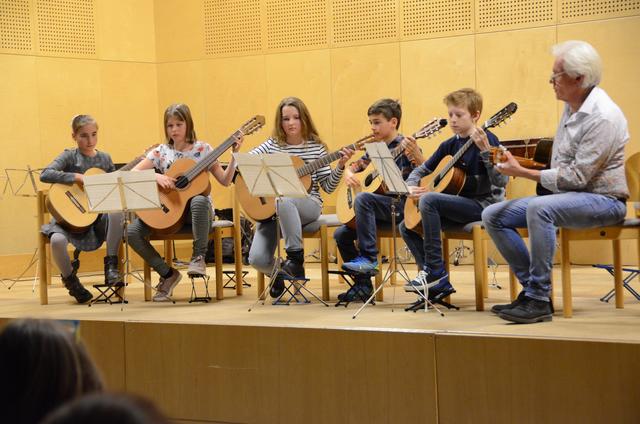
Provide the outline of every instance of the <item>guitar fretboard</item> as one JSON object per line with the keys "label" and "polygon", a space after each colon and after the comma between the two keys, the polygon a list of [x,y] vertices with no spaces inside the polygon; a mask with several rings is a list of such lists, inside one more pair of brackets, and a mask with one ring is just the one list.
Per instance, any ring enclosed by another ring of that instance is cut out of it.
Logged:
{"label": "guitar fretboard", "polygon": [[[337,160],[342,156],[340,150],[327,154],[316,160],[308,163],[300,167],[296,170],[298,177],[302,177],[310,174],[323,167],[328,165],[333,162]],[[344,147],[353,150],[357,150],[357,145],[358,144],[354,143]]]}
{"label": "guitar fretboard", "polygon": [[190,181],[191,181],[202,172],[210,168],[211,165],[227,150],[235,143],[236,139],[240,137],[243,134],[241,130],[237,130],[227,139],[220,145],[205,156],[183,175]]}

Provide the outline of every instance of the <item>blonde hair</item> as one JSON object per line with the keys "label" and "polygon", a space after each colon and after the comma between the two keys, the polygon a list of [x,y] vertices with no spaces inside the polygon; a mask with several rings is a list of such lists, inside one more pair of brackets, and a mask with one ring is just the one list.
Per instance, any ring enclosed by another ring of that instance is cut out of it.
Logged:
{"label": "blonde hair", "polygon": [[173,145],[173,141],[169,135],[167,130],[168,120],[172,117],[186,123],[186,142],[192,144],[197,140],[192,117],[189,107],[185,104],[178,103],[170,105],[164,112],[164,127],[166,144]]}
{"label": "blonde hair", "polygon": [[300,117],[302,138],[305,142],[309,141],[325,145],[324,144],[321,139],[309,112],[306,106],[302,100],[296,97],[287,97],[282,99],[278,105],[275,118],[275,122],[272,134],[272,138],[280,145],[282,146],[286,145],[286,135],[282,127],[282,109],[286,106],[296,107]]}
{"label": "blonde hair", "polygon": [[469,111],[471,115],[482,112],[483,104],[482,96],[475,90],[471,88],[463,88],[450,93],[443,99],[444,103],[448,106],[464,107]]}
{"label": "blonde hair", "polygon": [[98,127],[96,120],[90,115],[79,114],[73,117],[71,123],[72,130],[72,134],[75,136],[80,129],[84,126],[90,124],[94,124]]}

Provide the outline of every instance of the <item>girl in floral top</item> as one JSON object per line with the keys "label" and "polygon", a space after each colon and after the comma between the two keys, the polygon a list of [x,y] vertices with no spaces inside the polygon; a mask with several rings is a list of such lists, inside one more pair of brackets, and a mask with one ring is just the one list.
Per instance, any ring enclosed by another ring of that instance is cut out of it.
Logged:
{"label": "girl in floral top", "polygon": [[[176,179],[164,174],[177,159],[188,158],[198,162],[214,149],[208,144],[197,140],[190,110],[186,104],[175,104],[168,107],[164,114],[164,125],[166,142],[153,150],[132,171],[155,169],[160,172],[155,175],[160,190],[174,190]],[[138,218],[128,228],[129,245],[161,276],[153,301],[170,301],[173,290],[182,277],[179,271],[167,264],[149,242],[148,238],[152,230]],[[206,269],[204,257],[206,252],[208,237],[213,219],[213,209],[210,197],[205,195],[197,195],[190,199],[185,223],[191,224],[193,236],[193,251],[191,261],[187,272],[189,276],[205,275]],[[219,183],[226,187],[230,184],[236,169],[235,159],[233,157],[225,170],[217,161],[208,169]],[[238,151],[242,141],[240,137],[233,146],[233,152]]]}

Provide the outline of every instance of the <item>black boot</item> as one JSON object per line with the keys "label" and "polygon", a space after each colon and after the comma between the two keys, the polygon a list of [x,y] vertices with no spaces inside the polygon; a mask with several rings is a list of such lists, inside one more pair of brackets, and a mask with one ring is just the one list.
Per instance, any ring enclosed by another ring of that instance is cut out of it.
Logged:
{"label": "black boot", "polygon": [[282,271],[293,277],[305,278],[304,261],[304,252],[302,249],[298,250],[293,250],[287,249],[287,258],[284,262],[282,266]]}
{"label": "black boot", "polygon": [[85,303],[91,300],[93,296],[80,282],[76,274],[73,273],[67,277],[62,277],[62,280],[70,295],[75,298],[78,303]]}
{"label": "black boot", "polygon": [[105,284],[110,285],[114,285],[121,282],[121,277],[118,268],[118,256],[114,255],[104,256],[104,268]]}
{"label": "black boot", "polygon": [[278,298],[284,291],[284,281],[281,273],[278,273],[270,289],[270,296],[273,298]]}

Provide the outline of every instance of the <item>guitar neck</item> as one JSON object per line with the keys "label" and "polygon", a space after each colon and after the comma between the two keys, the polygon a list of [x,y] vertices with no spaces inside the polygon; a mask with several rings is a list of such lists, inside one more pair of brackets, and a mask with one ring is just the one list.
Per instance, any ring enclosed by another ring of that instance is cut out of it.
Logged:
{"label": "guitar neck", "polygon": [[[300,167],[296,170],[298,177],[302,177],[310,174],[323,167],[324,167],[337,160],[341,158],[341,152],[342,151],[338,150],[331,153],[327,154],[323,156],[318,159],[308,163]],[[357,145],[358,144],[354,143],[349,145],[344,147],[344,148],[353,150],[357,150]]]}
{"label": "guitar neck", "polygon": [[202,172],[210,168],[213,163],[227,150],[235,143],[237,137],[241,137],[241,131],[237,130],[227,139],[223,143],[217,147],[212,151],[205,156],[198,162],[188,171],[183,175],[190,181],[196,177]]}
{"label": "guitar neck", "polygon": [[[462,156],[469,149],[473,143],[473,139],[470,137],[465,143],[452,158],[440,174],[441,177],[451,170],[455,164]],[[489,127],[486,123],[481,126],[483,131]]]}

